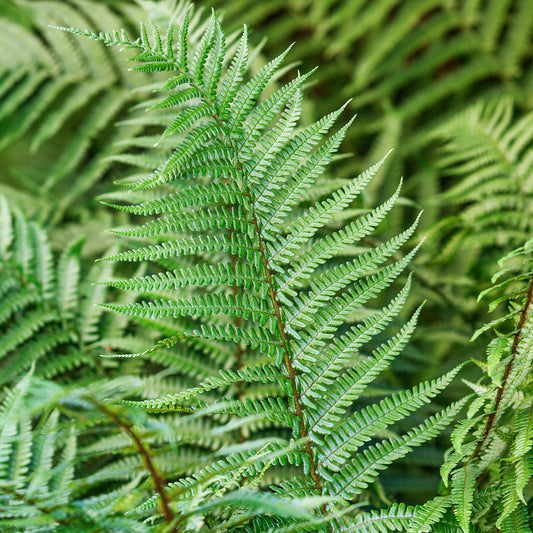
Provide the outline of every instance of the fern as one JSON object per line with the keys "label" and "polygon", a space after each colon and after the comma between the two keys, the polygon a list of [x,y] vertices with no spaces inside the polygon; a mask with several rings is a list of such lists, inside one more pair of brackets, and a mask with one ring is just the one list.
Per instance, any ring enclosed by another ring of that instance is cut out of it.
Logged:
{"label": "fern", "polygon": [[[459,525],[465,532],[471,531],[471,523],[479,524],[482,531],[490,531],[493,524],[501,531],[532,531],[527,509],[529,505],[524,488],[533,476],[531,465],[531,423],[532,405],[530,375],[533,362],[531,306],[533,298],[533,282],[531,278],[531,258],[532,244],[529,240],[525,245],[510,253],[501,260],[502,269],[494,275],[493,282],[499,282],[483,292],[480,296],[506,291],[507,295],[496,298],[491,304],[491,309],[507,301],[509,305],[508,314],[478,329],[474,338],[495,328],[497,335],[488,345],[486,361],[477,362],[486,375],[482,381],[471,385],[476,394],[469,406],[466,418],[457,425],[452,435],[453,450],[441,469],[445,484],[451,487],[450,495],[440,501],[448,508],[452,508]],[[424,528],[440,518],[434,513]]]}
{"label": "fern", "polygon": [[[458,412],[463,402],[450,406],[404,434],[375,439],[379,432],[403,419],[429,401],[449,384],[458,370],[355,411],[356,402],[379,374],[386,370],[406,344],[416,324],[418,311],[397,333],[364,354],[360,350],[398,314],[409,291],[409,282],[385,310],[371,311],[365,306],[399,276],[416,250],[388,265],[387,260],[409,239],[415,226],[377,248],[351,247],[372,233],[396,202],[399,191],[379,207],[324,235],[322,228],[353,201],[379,169],[380,163],[309,207],[300,204],[338,148],[347,127],[327,136],[340,114],[340,110],[305,128],[297,129],[302,105],[302,75],[269,95],[261,96],[287,56],[285,51],[248,79],[246,75],[248,48],[246,31],[235,50],[226,53],[226,41],[217,18],[213,14],[197,47],[189,47],[188,35],[189,10],[176,33],[171,24],[165,39],[154,26],[151,38],[142,24],[140,38],[131,41],[124,32],[99,33],[72,29],[66,31],[137,51],[138,71],[171,71],[173,76],[163,89],[171,92],[155,108],[170,108],[175,117],[161,137],[173,141],[169,156],[153,173],[132,183],[135,193],[162,191],[158,197],[120,209],[138,214],[161,216],[122,232],[129,237],[157,240],[104,259],[134,262],[149,260],[178,264],[174,270],[144,277],[114,281],[109,284],[141,293],[142,303],[107,305],[121,314],[159,320],[173,317],[179,333],[158,343],[155,348],[202,342],[206,351],[213,341],[233,348],[234,369],[202,383],[197,387],[165,398],[136,403],[150,411],[193,411],[207,407],[210,412],[262,417],[290,431],[299,442],[272,461],[301,467],[292,481],[284,480],[272,486],[282,495],[328,496],[339,503],[322,506],[323,524],[314,530],[340,530],[344,503],[357,499],[385,467],[438,434]],[[233,383],[238,393],[231,399],[204,403],[199,394]],[[242,382],[277,384],[265,398],[245,398]],[[361,321],[355,317],[362,312],[368,315]]]}
{"label": "fern", "polygon": [[531,185],[530,181],[532,150],[531,136],[533,115],[528,114],[513,122],[513,101],[508,98],[500,98],[485,102],[480,102],[451,120],[439,130],[439,136],[446,141],[440,163],[445,174],[463,178],[440,196],[440,203],[461,206],[456,214],[443,218],[432,230],[434,237],[446,242],[445,246],[440,245],[441,253],[439,259],[448,261],[462,251],[469,249],[468,259],[471,265],[476,262],[480,254],[486,251],[524,242],[530,234]]}
{"label": "fern", "polygon": [[[103,402],[103,398],[118,400],[124,389],[130,391],[139,386],[138,380],[130,378],[104,382],[95,381],[82,388],[65,389],[53,383],[33,378],[30,373],[8,393],[1,407],[0,432],[2,443],[0,450],[0,525],[3,531],[78,531],[83,532],[118,531],[143,533],[169,531],[228,531],[237,524],[246,524],[266,514],[279,522],[297,519],[308,527],[315,521],[311,511],[320,501],[293,500],[290,504],[275,496],[259,495],[253,483],[248,483],[243,476],[248,469],[261,471],[267,468],[272,454],[269,446],[260,441],[251,441],[226,451],[228,457],[215,463],[218,453],[205,453],[203,460],[211,465],[207,467],[189,458],[197,467],[196,475],[172,483],[167,480],[172,474],[166,462],[171,456],[177,471],[185,462],[187,443],[194,433],[194,424],[202,420],[169,419],[156,421],[131,408],[114,407]],[[233,430],[234,423],[216,428],[214,433],[220,435]],[[209,438],[211,430],[204,426],[201,431]],[[238,460],[242,467],[236,471],[231,468]]]}
{"label": "fern", "polygon": [[[5,397],[0,425],[2,444],[0,455],[0,500],[1,504],[0,523],[3,531],[66,531],[71,530],[93,532],[111,528],[117,531],[144,532],[149,530],[141,522],[117,514],[112,508],[138,483],[131,483],[118,490],[108,493],[102,492],[96,497],[91,497],[88,493],[98,485],[86,483],[77,470],[79,431],[73,421],[65,423],[61,418],[60,409],[54,409],[54,403],[64,395],[59,386],[53,383],[31,379],[30,373]],[[82,497],[80,491],[84,484],[87,496]]]}
{"label": "fern", "polygon": [[[515,102],[513,122],[523,120],[532,110],[530,66],[533,50],[531,9],[529,0],[434,1],[402,0],[300,0],[296,2],[237,0],[212,0],[206,4],[220,9],[229,28],[236,31],[244,19],[252,26],[269,28],[264,52],[272,55],[295,41],[292,57],[301,62],[302,71],[320,65],[320,79],[308,87],[314,103],[307,112],[313,119],[339,104],[340,99],[355,96],[348,109],[358,114],[358,126],[348,131],[343,148],[359,156],[341,160],[335,167],[335,176],[351,176],[367,167],[393,145],[395,149],[381,173],[366,187],[364,206],[371,206],[393,194],[398,174],[407,176],[402,195],[408,198],[389,215],[389,222],[379,231],[389,236],[411,218],[413,205],[425,209],[420,231],[429,230],[451,214],[461,215],[460,210],[451,210],[432,200],[456,182],[441,165],[442,126],[480,101],[502,98]],[[410,382],[435,372],[450,360],[450,352],[458,355],[449,364],[455,364],[469,357],[470,324],[478,318],[475,297],[480,289],[474,286],[481,268],[493,265],[502,254],[509,251],[503,236],[497,251],[487,259],[491,246],[485,248],[482,260],[476,263],[477,254],[459,253],[438,272],[434,264],[424,269],[418,266],[423,257],[432,262],[436,256],[449,257],[448,251],[457,249],[454,240],[442,239],[435,248],[426,245],[415,266],[419,282],[415,289],[416,300],[428,300],[422,316],[423,329],[419,330],[406,354],[411,364]],[[515,247],[530,236],[522,235],[507,233]],[[464,391],[455,389],[446,395],[449,400],[458,398]],[[449,219],[456,229],[454,233],[461,242],[461,228]],[[518,217],[515,210],[509,217],[515,228]],[[476,233],[475,226],[468,224],[468,234]],[[446,316],[446,328],[436,317]],[[491,231],[496,239],[497,226],[493,225]],[[472,239],[473,246],[478,249],[478,241]],[[508,201],[521,203],[514,196]],[[454,236],[445,227],[448,238]]]}
{"label": "fern", "polygon": [[[0,324],[1,337],[0,350],[1,385],[10,384],[32,365],[36,365],[35,376],[51,378],[68,375],[72,378],[79,368],[91,369],[93,375],[98,373],[97,353],[81,348],[94,342],[98,337],[101,311],[92,307],[93,300],[103,297],[103,290],[80,282],[80,253],[83,239],[73,243],[55,260],[47,236],[39,225],[26,219],[18,209],[10,209],[5,198],[0,198],[1,237],[0,260],[1,285]],[[109,268],[95,268],[90,277],[93,279],[111,274]]]}
{"label": "fern", "polygon": [[[127,391],[129,398],[145,399],[160,396],[178,388],[190,386],[215,374],[216,369],[191,357],[185,350],[171,349],[162,356],[155,353],[140,365],[141,361],[123,364],[119,367],[109,359],[101,359],[100,354],[131,347],[151,347],[159,331],[133,323],[125,318],[104,313],[104,308],[94,305],[106,297],[108,290],[101,282],[112,274],[112,264],[99,264],[87,271],[79,256],[83,240],[79,240],[64,250],[57,259],[52,251],[46,235],[38,224],[29,221],[15,208],[10,208],[5,199],[0,198],[1,239],[0,274],[2,297],[0,308],[0,385],[11,387],[31,366],[35,377],[52,379],[58,383],[89,387],[103,379],[132,374],[140,377]],[[186,434],[186,460],[179,463],[167,449],[166,461],[175,464],[170,472],[172,479],[194,471],[193,465],[202,462],[202,458],[233,440],[240,427],[230,427],[227,432],[220,432],[221,419],[210,417],[203,419],[200,425],[193,422],[183,428],[182,434]],[[116,442],[116,430],[112,435],[93,445],[91,454],[93,458],[110,452],[109,446]],[[133,475],[120,473],[120,468],[109,469],[109,479],[100,470],[99,475],[104,481],[113,482],[116,478],[133,483]],[[137,473],[143,464],[139,456],[134,464],[130,459],[126,464],[131,473]],[[128,443],[121,442],[122,448],[110,450],[129,457]],[[148,443],[157,442],[159,431],[144,437]],[[176,378],[175,374],[186,369],[189,373],[182,378]],[[131,295],[125,295],[125,302],[132,302]],[[149,378],[143,378],[148,372],[154,374]],[[255,420],[247,420],[250,426]]]}

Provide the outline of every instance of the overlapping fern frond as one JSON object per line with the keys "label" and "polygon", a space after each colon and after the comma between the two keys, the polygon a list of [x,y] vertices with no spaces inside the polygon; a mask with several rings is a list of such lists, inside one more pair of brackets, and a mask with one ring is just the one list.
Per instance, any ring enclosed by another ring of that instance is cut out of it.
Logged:
{"label": "overlapping fern frond", "polygon": [[[226,350],[234,354],[226,362],[233,365],[194,388],[137,404],[150,411],[167,412],[208,408],[210,412],[263,418],[288,432],[297,442],[289,449],[281,445],[273,464],[292,464],[291,477],[271,486],[281,495],[328,496],[337,502],[324,506],[314,531],[342,530],[343,504],[356,500],[389,464],[437,435],[460,409],[462,401],[436,413],[405,433],[391,435],[396,423],[426,404],[448,385],[457,372],[457,368],[440,378],[385,397],[381,402],[357,407],[369,384],[388,368],[406,344],[416,324],[418,312],[394,334],[368,348],[370,340],[381,334],[399,313],[409,293],[410,280],[383,309],[372,309],[369,303],[403,272],[416,249],[399,259],[396,254],[413,233],[417,224],[373,249],[363,243],[394,206],[399,190],[380,206],[348,221],[332,232],[321,233],[323,227],[352,203],[379,169],[381,162],[309,206],[302,202],[336,152],[350,124],[331,131],[343,108],[306,127],[297,127],[302,109],[302,84],[308,75],[300,75],[271,93],[264,91],[281,67],[288,50],[268,63],[253,76],[247,74],[248,42],[245,31],[236,47],[229,50],[217,17],[213,14],[197,47],[190,47],[188,37],[189,10],[178,28],[171,26],[164,38],[154,26],[150,36],[143,25],[140,38],[131,41],[123,31],[97,34],[73,28],[67,31],[137,51],[138,70],[169,72],[171,76],[163,88],[166,96],[153,107],[172,110],[174,117],[161,137],[167,144],[170,156],[152,173],[130,184],[136,192],[149,191],[151,198],[119,209],[151,217],[146,223],[118,231],[130,238],[144,239],[142,246],[107,257],[107,261],[139,262],[149,260],[173,266],[169,270],[141,277],[112,281],[108,284],[140,294],[143,300],[132,304],[105,304],[119,314],[172,323],[179,331],[137,357],[168,346],[201,347],[207,356]],[[268,520],[259,519],[253,530],[269,531]],[[220,391],[225,400],[204,398],[204,393]],[[247,396],[246,382],[254,384],[254,396]],[[306,530],[294,524],[287,531]],[[394,523],[396,509],[386,519]]]}
{"label": "overlapping fern frond", "polygon": [[[29,374],[7,394],[0,408],[0,527],[4,532],[36,531],[149,533],[179,531],[234,531],[233,526],[245,524],[266,514],[277,524],[298,520],[309,527],[315,519],[310,511],[322,501],[293,500],[290,504],[278,497],[259,494],[255,485],[244,477],[250,471],[262,471],[267,468],[272,455],[269,445],[262,441],[252,441],[213,453],[206,452],[202,460],[187,455],[187,442],[201,432],[207,440],[234,429],[234,423],[218,426],[214,432],[201,423],[201,419],[168,418],[157,421],[132,408],[112,406],[102,400],[116,399],[140,386],[139,379],[121,378],[104,382],[95,381],[82,388],[65,389],[54,383],[34,378]],[[194,476],[177,478],[177,482],[170,482],[184,470],[196,470]]]}
{"label": "overlapping fern frond", "polygon": [[[302,71],[320,64],[320,79],[309,88],[314,102],[309,111],[315,119],[338,105],[340,98],[353,98],[348,108],[358,115],[357,127],[348,130],[343,148],[358,155],[339,162],[335,169],[335,176],[350,176],[369,166],[392,146],[394,151],[381,172],[366,188],[364,206],[372,206],[394,193],[397,176],[404,175],[406,179],[402,195],[409,199],[391,213],[380,233],[390,236],[394,228],[405,227],[412,215],[412,203],[425,209],[420,232],[432,227],[451,212],[431,200],[451,184],[439,165],[441,159],[439,132],[444,123],[481,99],[510,98],[515,102],[515,122],[532,111],[533,78],[530,67],[533,54],[533,13],[529,0],[425,0],[300,0],[291,2],[240,0],[211,0],[206,4],[220,9],[229,28],[236,29],[245,21],[253,27],[265,26],[269,30],[263,51],[272,55],[295,41],[291,56],[302,62]],[[493,255],[488,247],[482,260],[476,263],[474,253],[456,254],[454,261],[438,272],[434,266],[417,272],[419,281],[415,290],[417,300],[428,300],[420,321],[427,326],[414,337],[412,346],[420,355],[412,366],[413,381],[431,373],[428,364],[436,371],[448,362],[450,353],[457,354],[451,365],[469,357],[469,326],[476,318],[475,297],[480,289],[473,286],[478,278],[478,270],[466,273],[470,265],[483,270],[487,280],[490,276],[490,265],[511,248],[501,248]],[[435,249],[425,248],[430,259],[449,251],[447,242],[440,241]],[[516,246],[525,239],[518,237],[510,246]],[[438,320],[446,316],[446,327]],[[456,399],[460,392],[447,397]]]}
{"label": "overlapping fern frond", "polygon": [[496,98],[486,102],[481,101],[447,122],[439,131],[439,135],[445,142],[440,163],[443,175],[455,178],[452,186],[440,195],[439,204],[457,206],[453,215],[443,218],[432,230],[433,236],[439,240],[440,260],[447,261],[468,249],[468,264],[473,265],[478,261],[481,253],[496,252],[498,248],[505,250],[528,239],[531,231],[533,188],[532,172],[533,168],[533,113],[527,114],[517,120],[513,120],[515,107],[511,98]]}
{"label": "overlapping fern frond", "polygon": [[447,520],[457,525],[461,531],[494,531],[527,533],[531,531],[531,494],[526,488],[533,477],[533,401],[531,377],[533,362],[533,273],[532,264],[533,240],[505,256],[500,262],[502,269],[493,276],[493,285],[479,296],[490,294],[495,298],[490,305],[491,310],[502,304],[509,305],[506,313],[478,330],[473,337],[494,330],[496,335],[488,345],[486,360],[476,362],[484,371],[484,378],[476,383],[468,383],[476,393],[468,408],[467,415],[456,427],[452,435],[453,449],[441,469],[444,482],[449,489],[448,494],[425,505],[411,531],[430,531],[430,527],[449,509]]}
{"label": "overlapping fern frond", "polygon": [[[4,152],[5,160],[4,193],[33,209],[33,196],[38,190],[38,199],[32,217],[48,224],[61,222],[67,210],[80,216],[82,206],[80,202],[89,190],[94,191],[111,165],[106,158],[118,151],[114,143],[124,137],[125,128],[115,128],[115,122],[139,96],[132,89],[143,85],[145,80],[133,77],[115,55],[88,43],[77,42],[53,30],[48,26],[70,22],[104,28],[128,21],[130,15],[136,19],[142,16],[142,10],[118,2],[111,6],[103,3],[72,0],[67,2],[49,2],[19,1],[11,5],[11,16],[0,18],[0,48],[2,81],[1,85],[0,126],[2,133],[0,149],[11,148]],[[57,138],[64,139],[58,151]],[[39,160],[39,166],[32,164],[36,156]],[[21,143],[12,145],[21,138]]]}

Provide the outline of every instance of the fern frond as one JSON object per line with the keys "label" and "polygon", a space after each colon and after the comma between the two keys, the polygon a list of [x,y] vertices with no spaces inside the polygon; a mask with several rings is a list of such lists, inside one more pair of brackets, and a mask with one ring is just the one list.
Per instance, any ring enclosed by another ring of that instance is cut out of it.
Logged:
{"label": "fern frond", "polygon": [[[465,402],[458,402],[400,436],[389,437],[391,427],[425,405],[452,380],[459,368],[443,377],[389,397],[350,415],[367,386],[400,354],[414,330],[419,311],[391,337],[376,338],[398,314],[408,294],[410,281],[387,308],[374,311],[367,307],[402,274],[417,249],[397,258],[398,250],[412,234],[416,225],[374,249],[363,242],[389,214],[399,196],[399,188],[380,206],[360,216],[349,207],[381,167],[382,162],[307,206],[303,199],[334,155],[349,125],[329,134],[342,109],[303,129],[297,130],[302,108],[304,75],[267,94],[289,50],[283,52],[252,75],[245,74],[247,47],[245,33],[236,49],[229,49],[216,16],[212,15],[199,42],[191,46],[189,37],[189,10],[177,29],[177,51],[155,29],[151,39],[142,25],[139,39],[129,40],[124,32],[98,34],[71,28],[70,33],[137,50],[136,60],[143,71],[170,71],[173,77],[161,91],[169,93],[152,107],[167,110],[172,120],[163,135],[171,150],[153,172],[132,182],[134,193],[149,199],[122,210],[154,216],[148,223],[118,233],[149,241],[137,248],[107,256],[106,261],[155,261],[164,271],[141,278],[108,282],[112,286],[138,292],[143,301],[105,305],[116,312],[166,322],[169,333],[143,356],[165,347],[194,346],[195,341],[221,341],[232,354],[225,370],[186,391],[135,403],[149,411],[195,413],[200,409],[213,414],[265,418],[292,435],[296,442],[289,450],[281,446],[274,464],[298,466],[297,482],[306,487],[305,495],[340,498],[342,505],[362,493],[388,465],[434,437],[450,422]],[[326,530],[335,531],[342,515],[324,505],[318,514]],[[258,397],[246,397],[247,384],[269,384]],[[389,428],[386,439],[359,452],[358,447],[378,437],[383,429]],[[204,394],[221,388],[228,396],[214,401]],[[360,356],[359,349],[371,341],[370,357]],[[166,265],[179,262],[186,258],[183,267],[168,269]]]}
{"label": "fern frond", "polygon": [[[479,241],[476,249],[480,251],[487,246],[499,246],[503,243],[493,230],[503,228],[510,232],[506,243],[520,244],[530,237],[531,229],[528,225],[530,198],[529,177],[533,152],[531,130],[533,116],[529,114],[513,122],[514,106],[511,98],[500,98],[478,103],[442,126],[439,133],[445,144],[440,164],[444,174],[462,178],[439,197],[441,204],[461,205],[460,213],[439,222],[447,231],[439,234],[439,240],[465,229],[454,245],[454,254]],[[453,256],[448,253],[447,259]]]}
{"label": "fern frond", "polygon": [[92,282],[98,283],[112,274],[113,268],[112,264],[100,264],[93,268],[87,279],[81,279],[82,263],[80,252],[85,239],[79,239],[67,246],[57,258],[53,255],[48,236],[39,225],[28,220],[2,197],[0,201],[5,248],[0,259],[0,292],[2,296],[0,306],[0,384],[9,386],[33,366],[36,377],[54,378],[63,382],[70,380],[79,375],[76,371],[86,370],[85,379],[95,378],[99,373],[97,361],[100,350],[93,343],[98,344],[105,329],[112,328],[109,332],[117,336],[123,332],[128,323],[111,326],[111,322],[102,317],[103,309],[93,305],[106,297],[107,289],[101,284],[93,286]]}
{"label": "fern frond", "polygon": [[[454,450],[441,470],[446,484],[451,471],[451,492],[455,515],[463,531],[468,531],[474,518],[487,512],[487,506],[497,505],[498,514],[495,520],[497,528],[515,527],[519,530],[527,530],[529,518],[524,518],[522,507],[526,501],[524,488],[533,476],[530,454],[530,424],[531,410],[529,373],[533,364],[532,351],[532,323],[531,308],[533,297],[533,283],[530,275],[524,276],[523,270],[529,271],[531,248],[530,241],[503,258],[501,264],[503,268],[493,277],[494,281],[506,276],[509,282],[499,286],[508,289],[514,284],[523,285],[526,280],[530,284],[520,298],[513,294],[507,298],[497,298],[495,307],[507,299],[510,303],[510,311],[500,319],[479,330],[479,335],[492,328],[507,325],[507,331],[500,334],[489,344],[487,351],[487,363],[480,365],[485,372],[484,381],[472,385],[477,397],[472,402],[467,413],[467,417],[454,431],[452,438]],[[498,502],[490,501],[477,504],[482,486],[493,489],[498,497]],[[494,291],[486,290],[484,296]]]}

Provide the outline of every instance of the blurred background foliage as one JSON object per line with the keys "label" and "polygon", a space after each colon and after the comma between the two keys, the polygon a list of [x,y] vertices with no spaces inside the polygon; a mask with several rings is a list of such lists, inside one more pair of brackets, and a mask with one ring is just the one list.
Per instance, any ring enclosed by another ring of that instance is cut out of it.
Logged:
{"label": "blurred background foliage", "polygon": [[[419,238],[426,238],[414,266],[416,291],[405,311],[406,316],[425,298],[426,304],[414,342],[384,388],[407,387],[472,357],[481,357],[486,339],[468,342],[475,329],[489,320],[485,308],[476,302],[476,295],[487,286],[497,259],[531,237],[533,178],[533,41],[533,8],[530,0],[209,0],[196,2],[197,13],[215,8],[223,20],[227,34],[248,25],[255,49],[253,70],[294,42],[291,69],[306,72],[318,65],[318,72],[310,78],[304,119],[312,121],[350,100],[344,115],[358,114],[341,149],[348,156],[339,158],[329,172],[330,179],[350,178],[394,150],[356,208],[367,209],[392,195],[403,175],[402,208],[394,211],[378,238],[384,238],[408,226],[423,208]],[[96,201],[116,195],[114,182],[152,170],[157,152],[145,153],[152,132],[165,122],[165,115],[146,115],[138,104],[148,98],[159,76],[131,72],[116,50],[54,30],[51,26],[75,26],[101,32],[121,27],[135,35],[138,21],[151,19],[163,28],[179,6],[169,1],[97,0],[0,0],[0,192],[7,200],[4,217],[15,217],[35,251],[49,250],[51,269],[62,269],[68,261],[84,282],[62,301],[52,282],[27,299],[29,313],[38,297],[75,316],[81,329],[71,332],[58,320],[53,321],[65,362],[36,368],[37,376],[66,378],[83,364],[99,375],[115,375],[114,367],[96,363],[106,334],[124,338],[122,349],[146,326],[104,322],[88,308],[95,296],[89,282],[102,276],[91,261],[118,241],[103,229],[128,223],[127,216]],[[399,495],[406,501],[419,501],[437,489],[445,439],[415,455],[406,469],[418,482],[410,483],[392,470],[382,479],[386,498]],[[2,372],[12,367],[10,355],[16,344],[0,352]],[[24,258],[12,256],[2,272],[24,268]],[[160,325],[144,336],[149,345],[161,330],[171,335],[171,325]],[[465,393],[459,382],[441,401],[446,403]],[[169,368],[171,357],[150,362],[159,369]],[[39,342],[38,330],[23,338],[26,344]],[[170,384],[157,386],[154,395],[170,388]],[[132,374],[144,372],[134,365],[126,369]],[[203,378],[217,369],[203,369]]]}

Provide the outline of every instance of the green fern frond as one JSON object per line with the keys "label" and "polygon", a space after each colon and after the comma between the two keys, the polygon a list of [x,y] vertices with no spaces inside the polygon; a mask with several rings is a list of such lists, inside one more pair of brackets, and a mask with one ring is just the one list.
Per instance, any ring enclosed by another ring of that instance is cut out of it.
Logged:
{"label": "green fern frond", "polygon": [[[505,243],[520,244],[530,237],[531,229],[527,224],[530,218],[531,190],[530,176],[531,172],[533,115],[527,114],[517,120],[513,120],[514,106],[511,98],[501,98],[479,103],[447,122],[439,131],[439,135],[445,142],[439,165],[445,175],[462,178],[440,196],[440,204],[461,205],[459,214],[441,220],[433,230],[440,240],[464,229],[460,237],[453,244],[453,254],[468,248],[471,252],[473,247],[479,253],[488,246],[501,246]],[[509,238],[503,241],[494,229],[505,229]],[[446,250],[447,261],[453,256],[449,245]]]}
{"label": "green fern frond", "polygon": [[82,268],[81,249],[85,239],[79,239],[65,248],[58,258],[54,255],[47,235],[37,223],[27,220],[18,209],[11,206],[4,197],[0,197],[0,217],[3,221],[0,231],[3,246],[0,258],[0,386],[10,386],[34,365],[34,376],[66,382],[78,378],[90,380],[107,373],[105,368],[99,367],[99,356],[104,336],[120,337],[129,325],[124,320],[106,319],[103,308],[94,304],[105,299],[108,290],[101,282],[113,273],[113,264],[100,263],[90,269],[85,278],[81,278]]}
{"label": "green fern frond", "polygon": [[[343,109],[300,131],[297,126],[301,114],[304,76],[298,77],[268,95],[264,93],[285,60],[288,49],[250,76],[245,71],[248,49],[245,32],[237,48],[228,51],[217,17],[212,15],[199,42],[193,46],[188,38],[190,9],[166,41],[154,26],[152,39],[141,24],[141,37],[131,41],[124,32],[99,34],[70,28],[65,31],[134,50],[142,71],[170,71],[173,77],[162,90],[170,93],[153,107],[167,110],[173,118],[162,137],[173,146],[154,172],[133,182],[134,195],[146,191],[148,199],[122,210],[155,215],[149,222],[119,233],[149,241],[140,247],[106,257],[106,261],[155,261],[164,271],[141,278],[109,281],[109,285],[138,292],[143,300],[125,305],[105,304],[118,313],[168,321],[177,330],[144,354],[166,347],[194,346],[197,341],[222,341],[234,355],[228,362],[235,366],[187,391],[136,404],[151,411],[206,412],[265,418],[284,428],[297,442],[292,449],[279,448],[280,457],[273,464],[291,464],[301,468],[296,478],[308,496],[338,497],[346,503],[362,493],[390,463],[437,435],[450,422],[465,402],[458,402],[405,433],[379,441],[378,435],[427,403],[451,381],[458,370],[353,413],[357,398],[399,354],[414,330],[418,312],[388,340],[380,339],[368,358],[358,352],[398,315],[410,289],[407,285],[386,309],[374,311],[366,307],[402,273],[417,249],[388,264],[388,260],[412,234],[416,225],[379,247],[353,246],[369,236],[395,205],[400,188],[379,207],[338,227],[330,228],[331,219],[348,208],[381,166],[382,162],[308,206],[301,203],[333,156],[348,128],[328,133]],[[274,396],[246,398],[246,383],[254,384],[279,382]],[[324,530],[335,531],[341,515],[324,505],[316,517],[324,520]],[[185,257],[191,266],[170,270],[163,266]],[[202,399],[205,393],[218,390],[226,397],[222,400]],[[364,436],[356,443],[359,425]],[[200,162],[202,172],[191,172]],[[369,447],[358,451],[359,446],[369,442]],[[353,318],[357,311],[364,319]]]}
{"label": "green fern frond", "polygon": [[[451,485],[451,500],[456,517],[464,531],[470,531],[471,522],[486,513],[488,508],[496,506],[498,513],[494,520],[499,529],[522,531],[530,530],[529,519],[523,512],[523,506],[528,504],[524,490],[533,475],[530,450],[531,446],[530,426],[531,410],[530,375],[533,364],[533,344],[531,307],[533,298],[533,284],[530,271],[531,255],[531,240],[524,245],[508,254],[501,261],[502,269],[494,275],[493,281],[501,280],[503,276],[508,283],[499,282],[497,289],[483,291],[482,296],[494,293],[503,288],[509,290],[515,285],[530,284],[519,297],[511,291],[511,296],[496,298],[494,307],[507,300],[509,304],[508,313],[501,318],[478,330],[478,336],[493,328],[503,329],[488,346],[486,362],[478,363],[485,372],[484,381],[471,385],[477,395],[469,407],[466,419],[456,427],[452,436],[454,450],[441,469],[445,483]],[[498,498],[483,502],[481,489],[493,489]]]}
{"label": "green fern frond", "polygon": [[354,533],[379,533],[391,531],[404,531],[406,527],[410,524],[413,516],[413,508],[400,504],[395,504],[390,508],[385,510],[359,514],[354,523],[342,528],[340,531]]}

